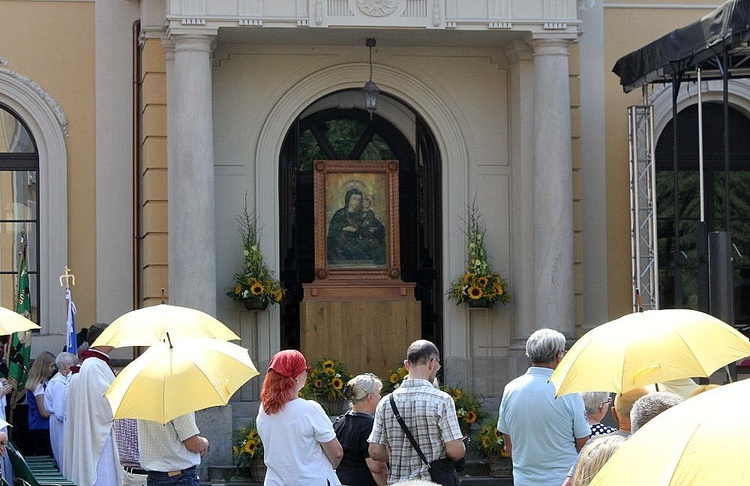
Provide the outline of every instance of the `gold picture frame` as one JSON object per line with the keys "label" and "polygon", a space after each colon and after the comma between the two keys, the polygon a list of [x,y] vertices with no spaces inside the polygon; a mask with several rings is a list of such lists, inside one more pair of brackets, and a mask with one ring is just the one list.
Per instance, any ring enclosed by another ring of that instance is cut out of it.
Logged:
{"label": "gold picture frame", "polygon": [[399,227],[398,160],[361,161],[319,160],[314,162],[315,269],[316,281],[361,280],[383,281],[401,279]]}

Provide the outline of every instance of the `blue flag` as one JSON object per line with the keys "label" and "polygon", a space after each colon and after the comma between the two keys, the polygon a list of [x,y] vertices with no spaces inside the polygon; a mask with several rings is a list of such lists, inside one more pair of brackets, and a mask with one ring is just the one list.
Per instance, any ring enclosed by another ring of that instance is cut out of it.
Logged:
{"label": "blue flag", "polygon": [[72,354],[76,354],[77,348],[77,338],[75,321],[76,307],[72,299],[70,288],[66,288],[67,314],[67,334],[66,351]]}

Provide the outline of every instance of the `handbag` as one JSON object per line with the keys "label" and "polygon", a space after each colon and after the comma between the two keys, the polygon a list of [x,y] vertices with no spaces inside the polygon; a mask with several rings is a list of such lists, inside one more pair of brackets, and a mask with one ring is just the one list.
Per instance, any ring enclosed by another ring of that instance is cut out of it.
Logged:
{"label": "handbag", "polygon": [[446,457],[432,462],[428,462],[422,451],[398,410],[392,394],[390,395],[390,404],[396,419],[412,445],[422,460],[428,467],[432,481],[443,486],[461,486],[461,481],[456,470],[454,461]]}

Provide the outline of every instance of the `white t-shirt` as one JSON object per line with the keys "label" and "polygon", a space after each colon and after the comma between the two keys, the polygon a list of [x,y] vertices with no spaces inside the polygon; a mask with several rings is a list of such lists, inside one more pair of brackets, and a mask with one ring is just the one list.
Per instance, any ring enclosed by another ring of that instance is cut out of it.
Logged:
{"label": "white t-shirt", "polygon": [[261,406],[256,422],[258,431],[264,446],[264,461],[267,467],[265,486],[312,486],[341,485],[331,464],[323,450],[321,444],[329,442],[336,437],[331,421],[317,402],[298,398],[286,404],[278,413],[267,415]]}

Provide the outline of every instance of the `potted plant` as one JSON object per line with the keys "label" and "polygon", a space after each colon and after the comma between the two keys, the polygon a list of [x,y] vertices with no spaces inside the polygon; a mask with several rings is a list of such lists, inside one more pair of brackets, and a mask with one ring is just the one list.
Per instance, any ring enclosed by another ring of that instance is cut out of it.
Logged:
{"label": "potted plant", "polygon": [[305,387],[300,392],[300,397],[314,400],[321,404],[325,411],[331,416],[338,415],[345,412],[345,401],[343,389],[346,384],[353,376],[342,362],[336,359],[328,358],[324,358],[319,360],[312,366],[309,372]]}
{"label": "potted plant", "polygon": [[510,458],[505,449],[505,445],[503,436],[497,429],[498,416],[496,415],[483,423],[478,435],[477,440],[473,441],[474,447],[477,451],[487,458],[490,470],[490,476],[508,478],[512,477],[512,463]]}
{"label": "potted plant", "polygon": [[449,385],[444,385],[440,388],[450,395],[454,401],[460,426],[464,435],[468,435],[473,425],[487,416],[481,401],[477,399],[472,395],[461,388],[457,387],[454,388]]}
{"label": "potted plant", "polygon": [[470,307],[491,308],[497,303],[505,303],[510,299],[506,282],[496,273],[492,269],[488,261],[487,253],[483,243],[486,231],[483,215],[477,207],[475,199],[467,208],[467,217],[465,233],[467,238],[468,262],[465,273],[453,281],[447,292],[448,297],[454,299],[457,305],[467,303]]}
{"label": "potted plant", "polygon": [[233,276],[234,286],[224,294],[235,301],[243,304],[249,310],[263,310],[270,304],[275,304],[281,301],[285,292],[278,280],[274,278],[273,272],[267,266],[260,250],[256,215],[248,213],[247,200],[245,199],[242,214],[237,217],[239,231],[241,235],[243,246],[244,268]]}
{"label": "potted plant", "polygon": [[249,471],[249,475],[253,481],[263,483],[265,478],[266,467],[263,460],[264,450],[262,442],[254,422],[250,422],[234,435],[232,451],[235,464],[239,470],[244,470]]}

